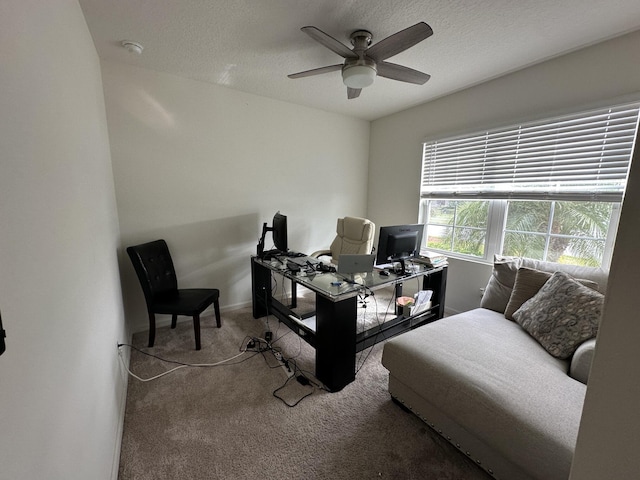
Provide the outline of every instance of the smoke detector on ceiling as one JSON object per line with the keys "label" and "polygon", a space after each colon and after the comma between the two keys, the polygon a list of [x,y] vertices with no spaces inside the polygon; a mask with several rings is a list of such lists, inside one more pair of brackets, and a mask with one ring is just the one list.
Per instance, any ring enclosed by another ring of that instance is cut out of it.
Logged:
{"label": "smoke detector on ceiling", "polygon": [[137,54],[138,55],[142,53],[144,47],[140,44],[139,43],[127,40],[121,41],[121,45],[131,53]]}

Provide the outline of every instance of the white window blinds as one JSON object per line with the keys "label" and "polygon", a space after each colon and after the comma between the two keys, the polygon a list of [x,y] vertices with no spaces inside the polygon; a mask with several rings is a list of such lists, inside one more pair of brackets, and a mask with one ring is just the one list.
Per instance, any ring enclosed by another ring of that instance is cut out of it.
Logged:
{"label": "white window blinds", "polygon": [[424,143],[421,197],[456,198],[468,196],[497,199],[506,198],[606,201],[621,201],[629,168],[635,138],[638,126],[638,112],[640,104],[634,103],[605,108],[518,125]]}

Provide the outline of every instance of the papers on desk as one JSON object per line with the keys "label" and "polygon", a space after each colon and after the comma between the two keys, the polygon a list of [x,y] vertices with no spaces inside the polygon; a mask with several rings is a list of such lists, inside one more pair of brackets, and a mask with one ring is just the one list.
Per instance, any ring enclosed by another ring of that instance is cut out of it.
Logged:
{"label": "papers on desk", "polygon": [[409,311],[411,316],[417,315],[431,308],[431,298],[433,294],[433,290],[421,290],[415,294],[414,299],[414,304]]}
{"label": "papers on desk", "polygon": [[396,299],[397,305],[403,308],[404,314],[411,316],[417,315],[431,308],[432,303],[431,298],[433,294],[433,290],[421,290],[412,297],[403,296]]}
{"label": "papers on desk", "polygon": [[448,261],[445,255],[427,250],[421,250],[419,256],[412,259],[412,261],[423,264],[430,267],[437,267],[447,265]]}

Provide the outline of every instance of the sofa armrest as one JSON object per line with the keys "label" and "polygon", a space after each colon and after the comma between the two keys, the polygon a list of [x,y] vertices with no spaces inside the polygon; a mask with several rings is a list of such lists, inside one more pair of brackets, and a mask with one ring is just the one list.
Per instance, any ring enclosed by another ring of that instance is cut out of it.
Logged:
{"label": "sofa armrest", "polygon": [[587,384],[592,361],[595,349],[596,339],[592,337],[592,339],[587,340],[580,345],[574,354],[571,361],[569,374],[573,378],[585,384]]}

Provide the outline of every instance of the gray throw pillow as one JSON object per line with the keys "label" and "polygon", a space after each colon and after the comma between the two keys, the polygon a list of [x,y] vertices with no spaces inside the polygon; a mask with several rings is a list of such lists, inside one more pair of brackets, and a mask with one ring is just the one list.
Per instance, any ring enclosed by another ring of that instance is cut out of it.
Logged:
{"label": "gray throw pillow", "polygon": [[536,295],[524,303],[513,315],[514,319],[552,355],[557,358],[564,359],[569,358],[582,342],[596,336],[601,315],[604,298],[602,294],[583,285],[563,272],[556,272],[551,277],[540,289]]}
{"label": "gray throw pillow", "polygon": [[[540,289],[551,277],[552,273],[525,267],[520,267],[517,272],[513,289],[504,313],[505,317],[510,320],[514,320],[513,315],[524,303],[535,295]],[[575,279],[580,283],[594,290],[598,290],[598,283],[585,279]]]}
{"label": "gray throw pillow", "polygon": [[486,286],[480,305],[481,307],[503,313],[509,301],[514,284],[517,272],[521,262],[521,258],[517,257],[511,257],[498,255],[494,255],[494,262],[492,274]]}

